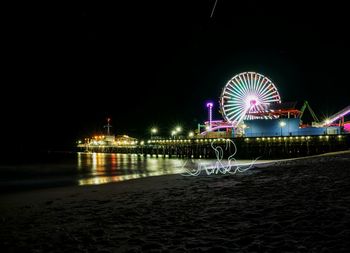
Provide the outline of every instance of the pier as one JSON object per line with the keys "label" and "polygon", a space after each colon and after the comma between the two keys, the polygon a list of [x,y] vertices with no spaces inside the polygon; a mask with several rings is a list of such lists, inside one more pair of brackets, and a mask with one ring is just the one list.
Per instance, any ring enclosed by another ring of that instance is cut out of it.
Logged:
{"label": "pier", "polygon": [[215,149],[219,150],[218,147],[222,149],[222,156],[226,158],[234,154],[234,159],[255,159],[259,157],[262,159],[274,159],[298,157],[325,153],[350,149],[350,134],[343,134],[341,135],[296,136],[282,137],[241,137],[228,139],[220,138],[206,138],[178,139],[150,140],[146,142],[140,142],[135,145],[124,146],[110,145],[90,145],[82,144],[78,145],[78,151],[83,152],[123,153],[128,154],[136,154],[146,156],[176,158],[216,158],[218,154],[216,154]]}

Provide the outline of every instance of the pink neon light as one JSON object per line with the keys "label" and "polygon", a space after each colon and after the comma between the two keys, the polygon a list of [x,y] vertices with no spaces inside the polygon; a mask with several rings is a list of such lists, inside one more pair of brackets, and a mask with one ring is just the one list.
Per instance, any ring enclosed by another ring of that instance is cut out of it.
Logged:
{"label": "pink neon light", "polygon": [[213,103],[210,102],[205,105],[208,107],[213,107]]}
{"label": "pink neon light", "polygon": [[344,123],[344,131],[349,132],[350,132],[350,123],[346,123],[345,125]]}
{"label": "pink neon light", "polygon": [[254,95],[256,94],[248,94],[248,97],[247,95],[245,106],[246,110],[250,110],[251,109],[257,105],[259,104],[259,98]]}
{"label": "pink neon light", "polygon": [[[221,120],[213,120],[210,122],[214,123],[221,123],[225,121]],[[209,121],[206,121],[203,123],[208,124],[209,122]]]}

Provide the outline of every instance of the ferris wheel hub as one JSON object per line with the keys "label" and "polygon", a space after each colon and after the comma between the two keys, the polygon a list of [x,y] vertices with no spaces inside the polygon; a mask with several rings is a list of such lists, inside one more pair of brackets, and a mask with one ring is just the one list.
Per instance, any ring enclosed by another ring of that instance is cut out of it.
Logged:
{"label": "ferris wheel hub", "polygon": [[247,107],[249,108],[255,106],[257,103],[258,98],[255,96],[248,96],[246,102]]}

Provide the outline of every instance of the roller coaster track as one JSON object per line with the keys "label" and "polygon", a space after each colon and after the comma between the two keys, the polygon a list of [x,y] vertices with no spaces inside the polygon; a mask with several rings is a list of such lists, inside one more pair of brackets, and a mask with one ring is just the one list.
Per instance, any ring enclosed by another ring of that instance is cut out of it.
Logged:
{"label": "roller coaster track", "polygon": [[325,126],[330,124],[336,121],[349,114],[350,114],[350,105],[346,107],[340,111],[332,115],[325,120],[322,125]]}

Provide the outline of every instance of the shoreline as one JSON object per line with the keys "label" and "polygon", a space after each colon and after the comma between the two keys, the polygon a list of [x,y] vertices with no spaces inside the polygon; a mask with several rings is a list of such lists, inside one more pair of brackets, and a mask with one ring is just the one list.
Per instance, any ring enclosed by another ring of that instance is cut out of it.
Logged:
{"label": "shoreline", "polygon": [[186,177],[179,175],[169,175],[143,178],[108,184],[89,186],[71,186],[2,195],[0,199],[2,206],[0,210],[1,218],[1,244],[5,252],[25,250],[32,252],[88,251],[119,252],[210,252],[217,251],[222,252],[239,251],[248,252],[261,251],[265,252],[282,251],[302,252],[327,250],[341,252],[345,252],[350,246],[347,239],[350,235],[350,195],[349,191],[350,177],[350,151],[346,151],[303,158],[289,159],[258,167],[251,174],[221,175]]}
{"label": "shoreline", "polygon": [[[124,179],[97,184],[87,184],[81,185],[76,181],[85,181],[92,180],[92,177],[88,177],[78,180],[76,177],[77,175],[71,172],[70,174],[54,178],[51,176],[41,177],[40,179],[34,178],[26,178],[26,179],[5,181],[0,185],[2,189],[0,196],[11,194],[19,194],[25,191],[27,192],[36,191],[43,191],[56,188],[60,189],[68,187],[83,187],[91,185],[101,186],[109,184],[114,184],[137,179],[145,178],[169,176],[174,175],[179,175],[182,173],[176,173],[164,174],[152,173],[155,175],[145,176],[134,174],[119,175],[120,179],[126,177],[129,179]],[[272,166],[275,164],[290,162],[301,160],[345,154],[350,154],[350,150],[346,150],[342,151],[332,152],[309,156],[282,159],[266,160],[257,160],[252,169],[261,168],[268,166]],[[244,166],[249,165],[252,160],[237,160],[230,166]],[[204,165],[211,161],[215,164],[216,159],[197,159],[196,161],[195,168],[199,163]],[[227,165],[226,159],[223,159],[223,166]],[[192,159],[179,159],[184,161]],[[208,166],[209,169],[214,167],[216,166]],[[96,176],[102,178],[106,176],[100,175],[102,176]],[[7,188],[15,188],[12,190]],[[202,168],[203,172],[206,169]]]}
{"label": "shoreline", "polygon": [[[84,187],[91,188],[93,192],[104,187],[109,188],[120,187],[116,185],[122,184],[126,186],[119,186],[123,189],[128,187],[129,181],[132,185],[136,184],[137,187],[142,186],[153,185],[154,181],[156,181],[159,183],[159,179],[164,178],[160,182],[167,181],[171,181],[175,178],[180,179],[185,177],[181,175],[181,172],[176,174],[172,174],[158,175],[143,177],[133,178],[126,180],[115,182],[111,182],[99,184],[83,185],[62,185],[44,188],[38,188],[30,189],[26,192],[22,191],[6,192],[4,194],[0,194],[0,201],[4,200],[9,199],[8,195],[17,195],[28,195],[37,194],[44,195],[51,194],[51,192],[66,192],[75,191],[82,192],[89,190]],[[317,158],[327,158],[327,157],[331,159],[335,156],[350,155],[350,150],[346,150],[344,151],[340,151],[310,156],[283,159],[264,161],[260,163],[255,164],[251,170],[255,170],[273,166],[277,166],[291,163],[300,161],[304,161]],[[206,175],[203,173],[198,176],[188,176],[188,178],[198,178],[213,177],[236,176],[234,175],[225,175],[221,174],[215,175]],[[22,199],[29,199],[27,198],[15,198],[20,201]],[[64,181],[69,179],[69,177],[62,178]],[[165,180],[166,177],[169,180]],[[140,181],[138,180],[142,180],[138,183],[137,181]]]}

